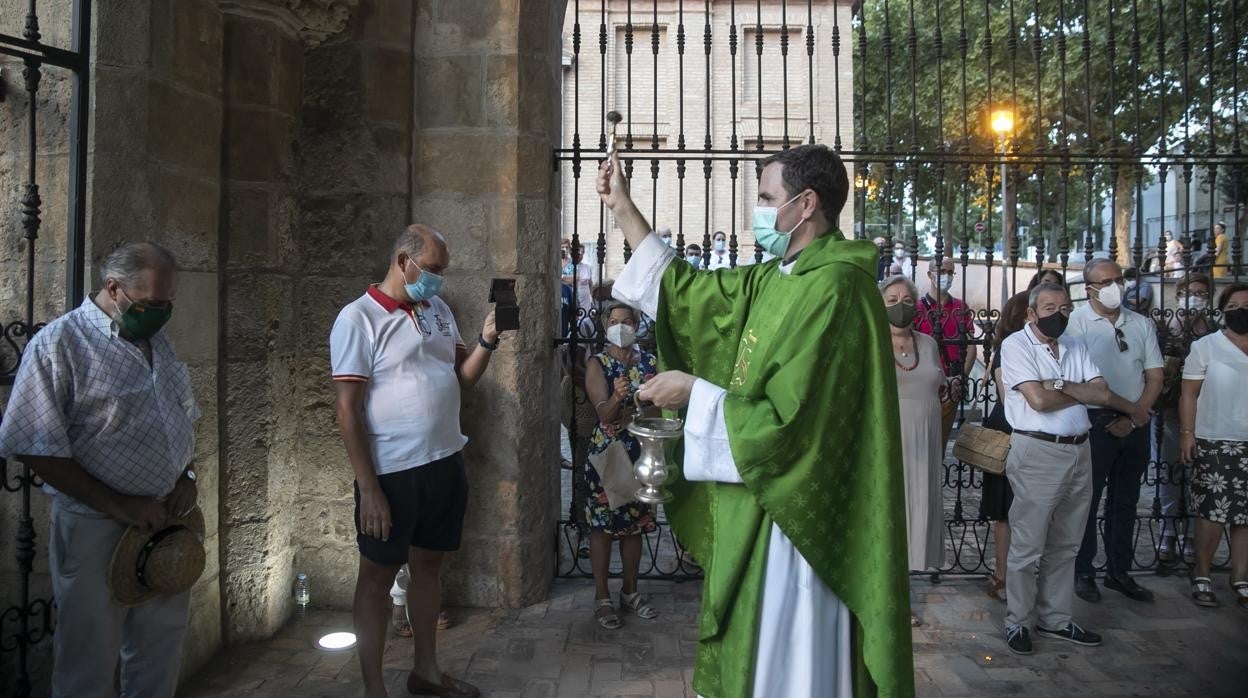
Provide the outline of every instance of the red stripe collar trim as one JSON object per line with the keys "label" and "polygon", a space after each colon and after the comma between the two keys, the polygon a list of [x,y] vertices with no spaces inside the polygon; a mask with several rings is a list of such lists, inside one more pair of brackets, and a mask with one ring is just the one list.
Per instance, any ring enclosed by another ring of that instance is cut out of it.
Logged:
{"label": "red stripe collar trim", "polygon": [[414,305],[421,308],[427,308],[431,306],[428,301],[420,301],[414,304],[399,301],[389,296],[380,290],[376,284],[368,286],[366,293],[371,298],[389,313],[399,310],[410,311]]}

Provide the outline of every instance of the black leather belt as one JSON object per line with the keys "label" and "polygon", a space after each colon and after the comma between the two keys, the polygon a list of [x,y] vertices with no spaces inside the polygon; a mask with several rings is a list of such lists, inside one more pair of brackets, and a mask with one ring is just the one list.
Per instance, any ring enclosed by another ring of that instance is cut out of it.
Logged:
{"label": "black leather belt", "polygon": [[1015,430],[1014,433],[1020,434],[1040,440],[1058,444],[1069,445],[1076,445],[1084,443],[1089,438],[1087,433],[1075,436],[1062,436],[1051,434],[1044,432]]}

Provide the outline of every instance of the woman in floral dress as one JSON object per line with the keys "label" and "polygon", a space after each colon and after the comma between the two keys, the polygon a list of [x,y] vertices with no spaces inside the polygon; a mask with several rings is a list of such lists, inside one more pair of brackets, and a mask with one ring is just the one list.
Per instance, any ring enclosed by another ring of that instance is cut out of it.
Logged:
{"label": "woman in floral dress", "polygon": [[592,433],[585,475],[589,494],[584,516],[591,531],[591,563],[596,589],[595,618],[604,629],[618,629],[622,623],[612,604],[608,583],[612,541],[618,539],[623,569],[623,584],[620,597],[620,610],[629,611],[644,619],[653,619],[657,614],[637,589],[643,534],[655,530],[654,513],[648,504],[630,501],[612,507],[600,473],[593,463],[617,442],[627,450],[630,462],[635,461],[640,452],[639,444],[626,428],[633,418],[632,397],[642,383],[657,372],[656,356],[635,345],[639,318],[635,309],[620,303],[607,306],[603,319],[608,345],[604,351],[591,359],[586,368],[586,392],[598,415],[599,423]]}
{"label": "woman in floral dress", "polygon": [[1195,604],[1212,607],[1217,604],[1211,581],[1211,562],[1225,526],[1230,528],[1231,569],[1230,586],[1236,602],[1241,608],[1248,609],[1248,403],[1243,397],[1248,391],[1248,284],[1236,283],[1225,288],[1219,299],[1223,330],[1208,335],[1194,342],[1184,365],[1180,414],[1180,449],[1183,462],[1193,464],[1191,488],[1192,498],[1198,517],[1196,532],[1196,558],[1191,581],[1191,594]]}

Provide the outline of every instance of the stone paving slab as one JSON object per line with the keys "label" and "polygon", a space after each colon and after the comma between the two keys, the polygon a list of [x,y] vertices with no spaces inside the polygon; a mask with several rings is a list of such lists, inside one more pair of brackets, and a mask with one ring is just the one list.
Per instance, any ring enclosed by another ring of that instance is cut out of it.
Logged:
{"label": "stone paving slab", "polygon": [[[1215,609],[1198,609],[1188,600],[1185,580],[1173,577],[1140,576],[1139,581],[1158,595],[1155,604],[1140,604],[1108,591],[1099,605],[1076,601],[1076,621],[1106,636],[1103,647],[1086,648],[1037,637],[1035,655],[1022,657],[1009,654],[1000,631],[1005,605],[986,596],[982,581],[958,580],[932,584],[925,579],[912,579],[912,600],[923,625],[913,630],[916,695],[932,697],[1018,695],[1061,698],[1089,696],[1165,696],[1240,697],[1248,694],[1248,613],[1231,605],[1225,574],[1214,576],[1222,606]],[[560,580],[548,601],[515,611],[472,609],[452,610],[453,627],[438,635],[444,669],[477,684],[488,698],[691,698],[700,584],[696,582],[642,582],[663,615],[652,622],[626,617],[624,629],[612,632],[600,629],[591,617],[593,587],[583,580]],[[314,649],[311,642],[325,632],[350,628],[349,613],[313,610],[305,620],[291,623],[270,641],[227,649],[178,693],[183,698],[230,696],[361,696],[362,692],[355,652],[327,653]],[[407,696],[404,684],[410,660],[409,641],[391,637],[385,656],[385,673],[391,696]]]}

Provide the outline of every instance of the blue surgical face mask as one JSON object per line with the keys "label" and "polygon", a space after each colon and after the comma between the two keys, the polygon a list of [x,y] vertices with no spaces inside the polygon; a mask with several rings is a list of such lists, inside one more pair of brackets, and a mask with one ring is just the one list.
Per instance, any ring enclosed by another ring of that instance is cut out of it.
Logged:
{"label": "blue surgical face mask", "polygon": [[714,250],[717,252],[721,252],[725,251],[726,247],[726,242],[723,240],[716,240],[713,242]]}
{"label": "blue surgical face mask", "polygon": [[800,220],[786,233],[782,233],[775,229],[779,211],[800,197],[800,193],[778,207],[756,206],[753,211],[753,228],[757,243],[766,251],[776,257],[783,257],[789,246],[793,232],[803,223],[805,219]]}
{"label": "blue surgical face mask", "polygon": [[687,255],[686,260],[696,269],[700,268],[703,261],[701,255]]}
{"label": "blue surgical face mask", "polygon": [[414,263],[412,264],[420,273],[415,283],[405,283],[405,290],[410,299],[414,302],[426,301],[438,294],[443,284],[444,277],[422,269]]}

